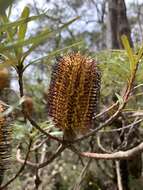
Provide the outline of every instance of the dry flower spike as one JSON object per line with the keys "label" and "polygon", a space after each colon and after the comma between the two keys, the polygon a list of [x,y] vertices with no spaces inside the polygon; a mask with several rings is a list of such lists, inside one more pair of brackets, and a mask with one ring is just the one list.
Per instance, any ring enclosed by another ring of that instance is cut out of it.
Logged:
{"label": "dry flower spike", "polygon": [[[0,177],[2,177],[4,172],[8,167],[10,154],[11,152],[11,128],[9,124],[8,117],[9,116],[0,116]],[[6,110],[6,106],[0,101],[0,114],[1,114]]]}
{"label": "dry flower spike", "polygon": [[98,108],[99,97],[100,85],[100,72],[96,62],[92,59],[86,56],[79,53],[72,53],[59,58],[59,59],[54,66],[52,74],[51,80],[48,97],[48,115],[53,118],[53,120],[55,123],[56,127],[60,128],[64,131],[64,135],[68,138],[72,138],[78,134],[87,132],[91,128],[93,127],[93,117],[96,113]]}

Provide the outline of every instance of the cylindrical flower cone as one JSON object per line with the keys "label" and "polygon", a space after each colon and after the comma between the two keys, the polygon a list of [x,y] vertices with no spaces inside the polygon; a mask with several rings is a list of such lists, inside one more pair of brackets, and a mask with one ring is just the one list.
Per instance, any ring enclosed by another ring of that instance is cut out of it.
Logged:
{"label": "cylindrical flower cone", "polygon": [[[8,116],[4,116],[0,115],[0,179],[2,179],[4,174],[4,172],[8,167],[9,163],[9,159],[11,152],[11,131],[12,133],[11,129],[11,126],[9,125]],[[6,106],[0,101],[0,114],[1,114],[6,110]]]}
{"label": "cylindrical flower cone", "polygon": [[100,72],[96,62],[92,59],[78,53],[71,53],[60,58],[54,66],[51,79],[48,96],[48,114],[53,120],[56,126],[64,131],[65,138],[72,139],[77,135],[86,133],[90,129],[94,126],[93,116],[97,113],[99,100],[100,82]]}

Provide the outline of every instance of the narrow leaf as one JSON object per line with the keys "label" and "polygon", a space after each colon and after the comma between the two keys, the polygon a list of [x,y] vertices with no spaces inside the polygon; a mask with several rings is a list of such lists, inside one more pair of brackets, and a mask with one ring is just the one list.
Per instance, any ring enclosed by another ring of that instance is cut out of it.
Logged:
{"label": "narrow leaf", "polygon": [[[19,25],[18,38],[20,40],[24,40],[27,29],[27,22],[24,23]],[[28,7],[25,7],[21,15],[21,18],[23,18],[27,19],[29,17],[30,11]],[[21,46],[18,50],[19,53],[22,54],[23,49]]]}
{"label": "narrow leaf", "polygon": [[47,29],[44,31],[43,31],[39,34],[33,37],[31,37],[27,39],[20,40],[10,43],[6,45],[1,44],[0,46],[0,50],[1,52],[9,49],[23,46],[28,45],[32,45],[36,44],[37,46],[42,42],[46,40],[47,38],[52,36],[56,34],[61,31],[61,30],[65,28],[69,25],[76,21],[79,17],[77,17],[73,19],[61,26],[59,29],[55,30],[50,30],[49,32],[49,29]]}
{"label": "narrow leaf", "polygon": [[143,56],[143,45],[139,50],[139,52],[138,52],[136,60],[137,62],[138,63]]}
{"label": "narrow leaf", "polygon": [[[26,22],[22,24],[20,24],[19,28],[18,37],[20,40],[25,38],[25,36],[27,29],[27,22]],[[30,11],[28,7],[25,7],[21,15],[21,19],[24,18],[22,19],[27,19],[29,17]]]}
{"label": "narrow leaf", "polygon": [[5,23],[0,26],[0,32],[4,32],[5,30],[10,29],[13,27],[17,27],[18,26],[29,22],[34,20],[39,19],[44,16],[44,14],[40,14],[42,15],[27,17],[29,18],[22,18],[17,21],[16,21],[9,23]]}
{"label": "narrow leaf", "polygon": [[127,53],[130,63],[130,70],[133,71],[136,63],[135,59],[134,54],[131,47],[130,46],[128,39],[126,35],[122,35],[121,39],[124,47]]}
{"label": "narrow leaf", "polygon": [[118,100],[120,105],[123,105],[124,101],[122,97],[123,96],[118,95],[120,94],[115,93],[116,96]]}
{"label": "narrow leaf", "polygon": [[[52,56],[54,56],[64,51],[64,50],[68,50],[67,49],[75,47],[79,45],[83,44],[83,41],[79,41],[79,42],[74,43],[70,45],[60,49],[57,49],[48,54],[48,55],[41,58],[39,58],[31,62],[30,65],[33,63],[47,59]],[[24,53],[23,58],[24,60],[33,50],[34,52],[34,49],[38,46],[34,46],[34,44],[28,51]]]}

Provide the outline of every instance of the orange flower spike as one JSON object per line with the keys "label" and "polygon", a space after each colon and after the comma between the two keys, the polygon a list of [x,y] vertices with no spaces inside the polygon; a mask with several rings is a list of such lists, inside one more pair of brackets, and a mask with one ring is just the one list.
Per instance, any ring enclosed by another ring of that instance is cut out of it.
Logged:
{"label": "orange flower spike", "polygon": [[98,108],[99,97],[100,85],[100,72],[98,67],[95,61],[79,53],[72,53],[61,57],[55,65],[53,69],[51,80],[48,97],[48,115],[53,118],[56,126],[62,129],[67,136],[73,137],[77,134],[84,133],[92,127],[93,127],[93,117],[96,113]]}

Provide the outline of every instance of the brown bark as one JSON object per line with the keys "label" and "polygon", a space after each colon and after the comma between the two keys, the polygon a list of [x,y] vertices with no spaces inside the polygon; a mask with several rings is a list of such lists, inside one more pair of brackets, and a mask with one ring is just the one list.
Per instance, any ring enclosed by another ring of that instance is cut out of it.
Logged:
{"label": "brown bark", "polygon": [[126,5],[124,0],[117,0],[118,2],[117,8],[118,14],[118,38],[120,48],[122,48],[121,37],[124,33],[127,36],[131,47],[133,47],[133,43],[131,37],[131,32],[128,20],[127,15]]}
{"label": "brown bark", "polygon": [[129,42],[131,46],[132,47],[133,47],[133,43],[131,37],[131,32],[128,20],[127,15],[126,5],[124,0],[109,0],[108,6],[109,16],[110,28],[111,44],[111,48],[116,49],[121,49],[122,47],[121,37],[124,33],[128,38]]}
{"label": "brown bark", "polygon": [[118,13],[117,8],[118,0],[109,0],[108,9],[109,7],[109,14],[110,30],[110,34],[111,40],[110,38],[111,42],[110,42],[111,44],[111,48],[115,49],[119,49],[118,36],[117,38],[118,28]]}

